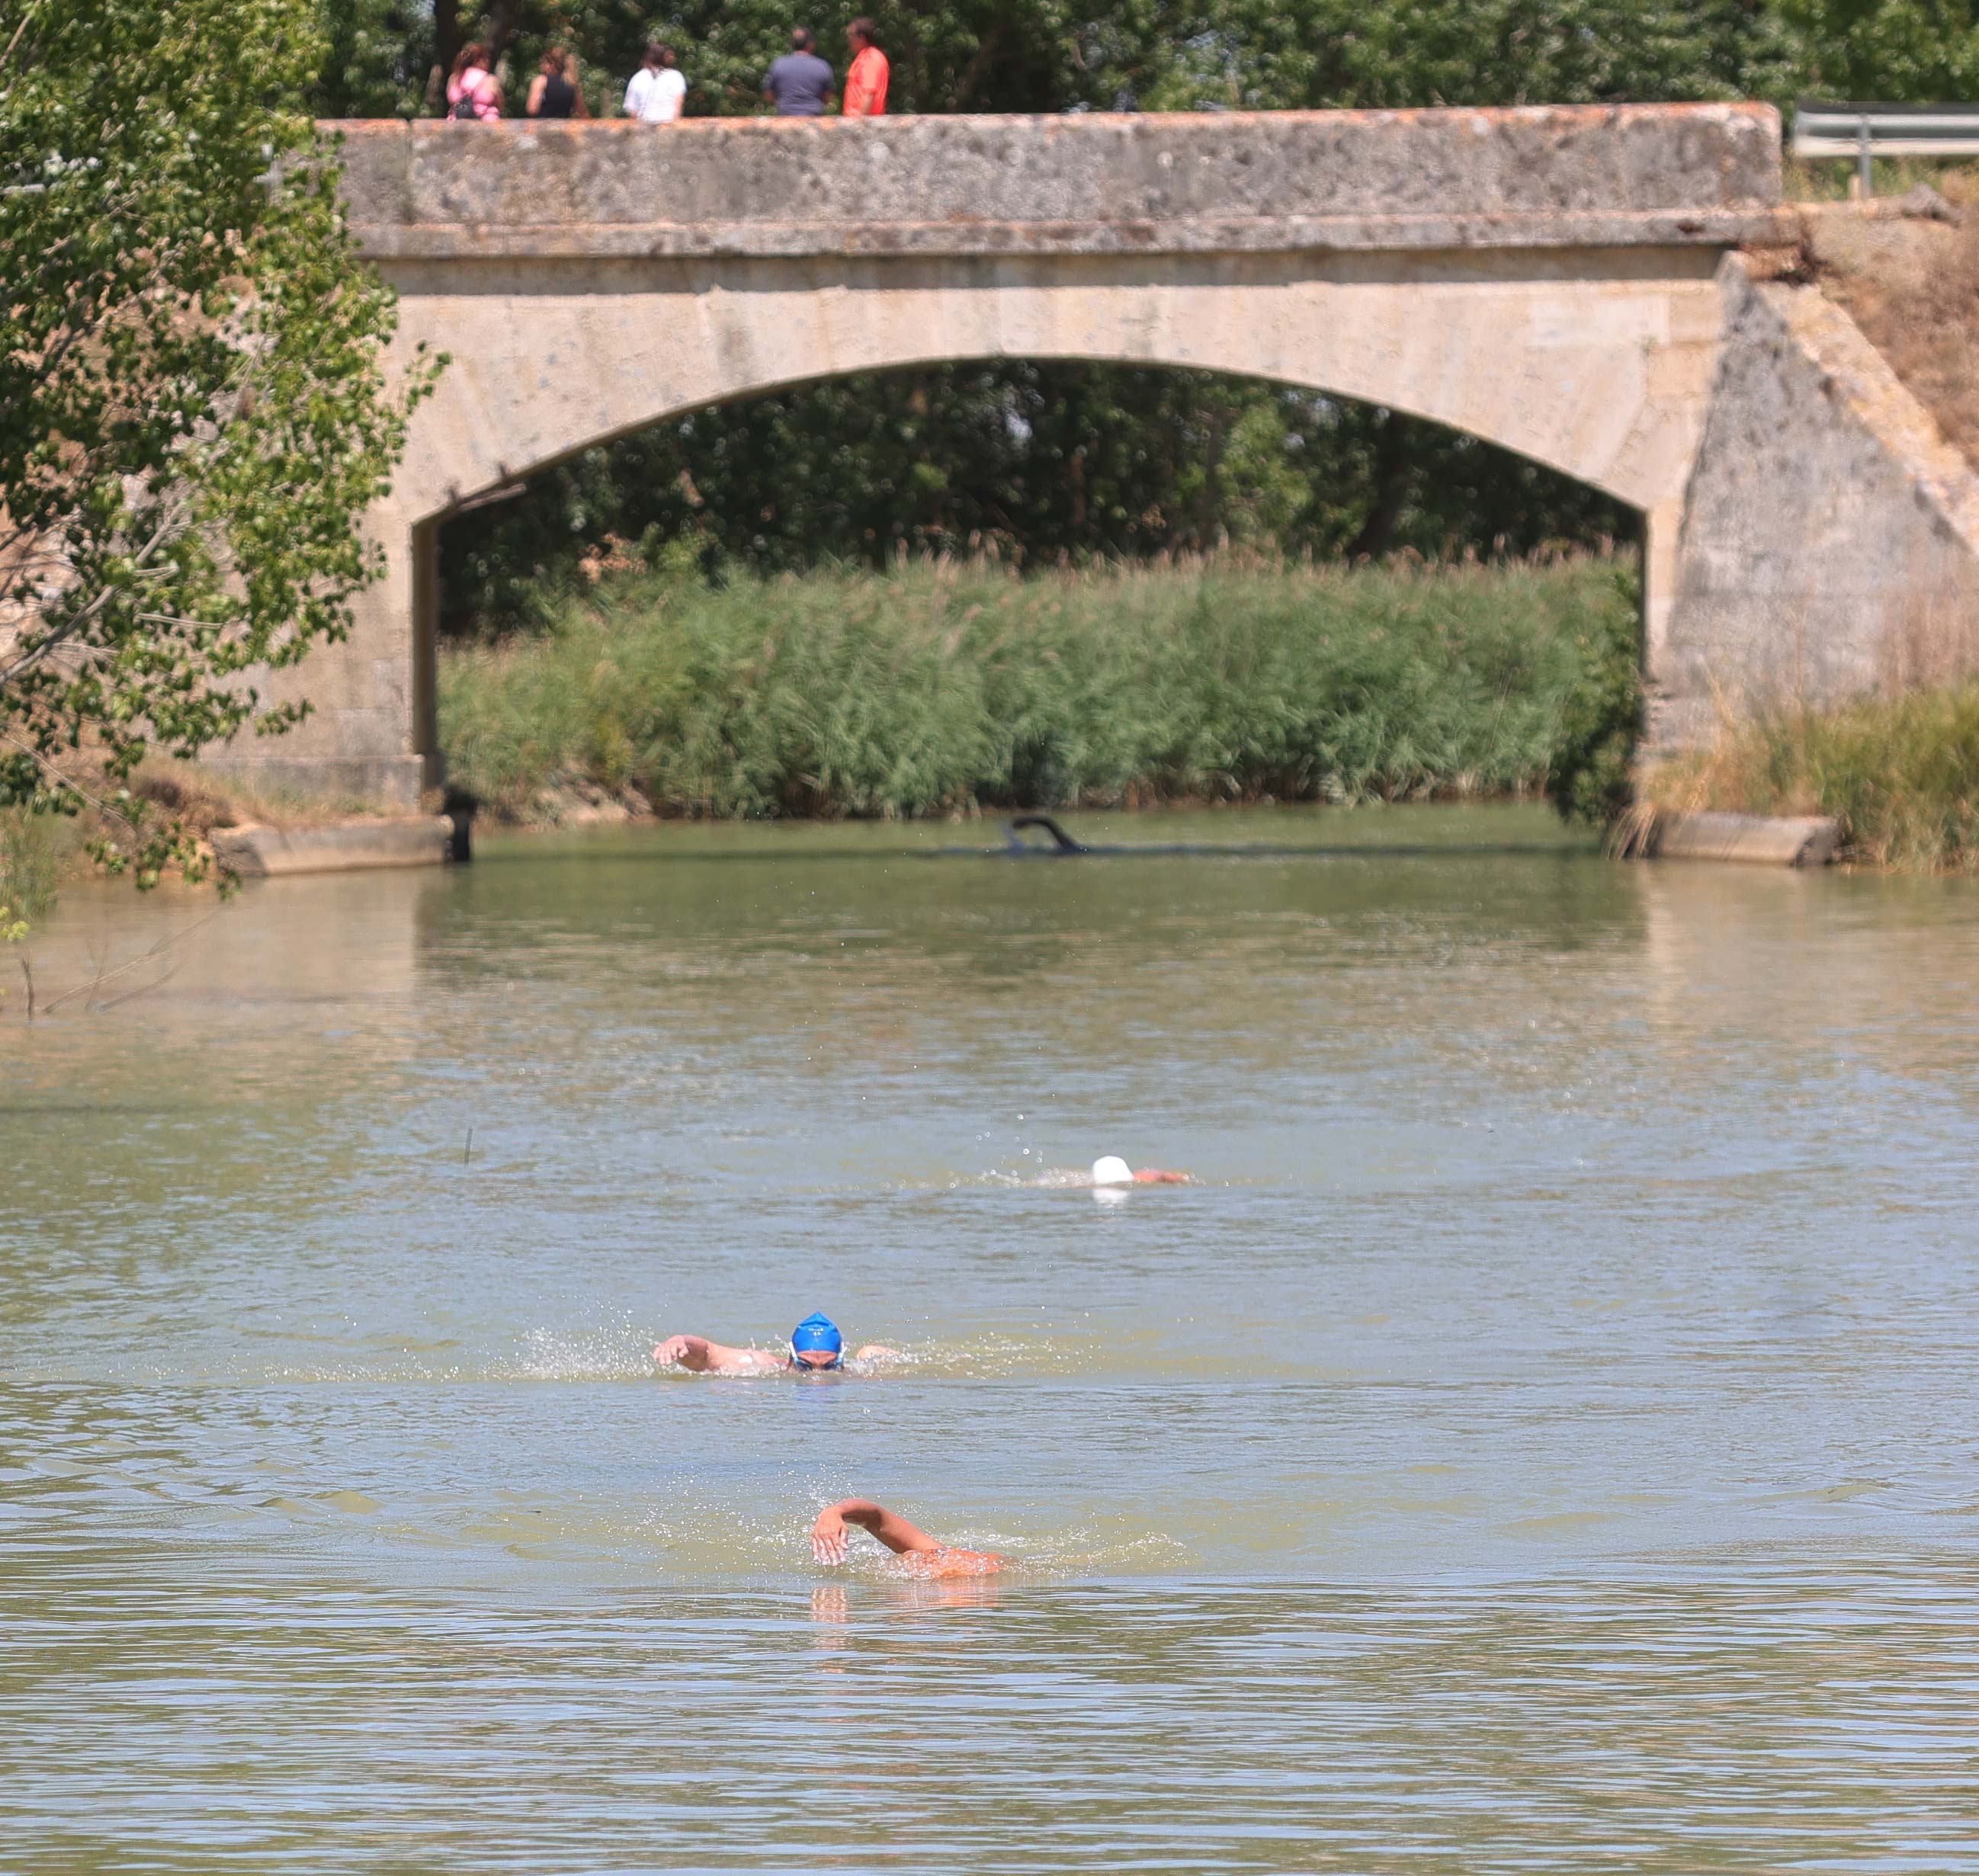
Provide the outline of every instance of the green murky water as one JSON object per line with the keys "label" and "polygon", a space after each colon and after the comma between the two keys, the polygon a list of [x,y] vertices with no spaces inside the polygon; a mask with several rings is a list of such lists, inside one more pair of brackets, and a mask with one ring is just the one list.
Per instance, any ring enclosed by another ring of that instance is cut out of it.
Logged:
{"label": "green murky water", "polygon": [[[471,870],[266,884],[148,963],[117,968],[202,916],[201,901],[78,890],[35,948],[43,1019],[0,1015],[0,1727],[10,1868],[721,1871],[811,1863],[973,1871],[1979,1869],[1978,1390],[1979,892],[1969,884],[1606,864],[1534,810],[1422,810],[1084,822],[1123,841],[1269,842],[1283,854],[1018,862],[934,855],[994,830],[682,828],[492,843]],[[647,1351],[668,1331],[773,1339],[814,1308],[911,1357],[890,1375],[804,1383],[655,1376]],[[870,1545],[843,1573],[814,1566],[804,1534],[820,1501],[857,1492],[1012,1561],[986,1583],[906,1583]],[[1053,1178],[1109,1151],[1199,1180],[1106,1203]]]}

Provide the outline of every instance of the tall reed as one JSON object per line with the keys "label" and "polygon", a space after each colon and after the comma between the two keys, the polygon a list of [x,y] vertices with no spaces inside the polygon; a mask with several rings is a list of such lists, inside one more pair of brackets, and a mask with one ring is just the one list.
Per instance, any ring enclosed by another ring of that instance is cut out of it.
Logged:
{"label": "tall reed", "polygon": [[883,575],[845,571],[712,585],[650,574],[625,576],[568,601],[545,638],[446,651],[440,670],[441,724],[451,774],[499,812],[527,818],[551,790],[637,787],[660,812],[698,816],[924,816],[996,806],[1130,805],[1178,799],[1347,800],[1530,793],[1580,774],[1633,729],[1633,602],[1616,562],[1585,559],[1543,565],[1344,570],[1212,560],[1014,577],[991,565],[918,563]]}

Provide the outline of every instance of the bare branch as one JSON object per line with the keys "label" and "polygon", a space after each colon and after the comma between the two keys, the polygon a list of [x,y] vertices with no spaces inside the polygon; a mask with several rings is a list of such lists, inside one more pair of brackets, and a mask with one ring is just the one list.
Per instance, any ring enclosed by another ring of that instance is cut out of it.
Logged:
{"label": "bare branch", "polygon": [[137,997],[154,993],[176,976],[186,960],[182,958],[173,960],[155,980],[108,999],[91,998],[86,1007],[92,1012],[113,1009]]}
{"label": "bare branch", "polygon": [[0,671],[0,689],[3,689],[16,678],[45,660],[61,645],[85,626],[91,616],[106,605],[115,588],[107,586],[100,588],[95,597],[55,629],[35,641]]}
{"label": "bare branch", "polygon": [[225,626],[210,621],[187,618],[173,614],[157,612],[142,612],[135,615],[140,622],[183,627],[217,631],[225,631]]}
{"label": "bare branch", "polygon": [[3,69],[11,61],[36,10],[31,5],[24,11],[22,18],[4,51],[0,51],[0,69]]}
{"label": "bare branch", "polygon": [[[83,608],[3,668],[0,668],[0,691],[24,671],[43,661],[67,640],[73,638],[107,602],[117,589],[106,585]],[[164,503],[165,515],[149,540],[131,557],[134,566],[142,568],[181,523],[174,503]]]}
{"label": "bare branch", "polygon": [[121,825],[133,840],[140,837],[139,831],[131,819],[114,807],[95,796],[59,769],[47,757],[29,744],[5,732],[0,732],[0,741],[30,758],[54,785],[75,795],[99,814]]}
{"label": "bare branch", "polygon": [[44,1007],[50,1013],[79,997],[88,998],[93,1007],[96,994],[104,984],[158,959],[201,930],[217,916],[220,908],[217,907],[191,924],[155,941],[147,950],[108,971],[99,967],[97,975],[88,984],[79,986],[49,1001]]}

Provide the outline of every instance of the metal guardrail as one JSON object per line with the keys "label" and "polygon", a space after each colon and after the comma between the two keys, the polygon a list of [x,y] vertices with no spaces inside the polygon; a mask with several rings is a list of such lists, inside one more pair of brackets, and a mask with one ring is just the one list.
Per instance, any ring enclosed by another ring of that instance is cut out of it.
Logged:
{"label": "metal guardrail", "polygon": [[1797,104],[1791,153],[1796,158],[1815,159],[1854,157],[1865,194],[1872,193],[1874,156],[1946,157],[1979,157],[1979,104],[1910,105],[1861,102],[1831,102],[1809,100]]}

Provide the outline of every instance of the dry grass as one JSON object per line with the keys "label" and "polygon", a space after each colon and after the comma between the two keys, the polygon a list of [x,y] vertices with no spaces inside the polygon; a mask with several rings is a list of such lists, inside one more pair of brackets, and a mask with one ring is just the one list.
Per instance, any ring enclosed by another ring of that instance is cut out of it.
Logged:
{"label": "dry grass", "polygon": [[396,812],[359,797],[307,797],[263,791],[166,759],[156,757],[145,764],[134,783],[134,792],[164,814],[183,820],[189,830],[203,838],[217,829],[254,823],[286,830],[366,816],[383,816]]}
{"label": "dry grass", "polygon": [[[1954,192],[1979,187],[1979,164],[1971,161],[1880,157],[1873,167],[1877,201],[1899,197],[1921,184],[1954,200]],[[1788,157],[1782,166],[1782,194],[1788,202],[1837,203],[1852,200],[1855,167],[1852,159],[1836,158],[1812,161]]]}
{"label": "dry grass", "polygon": [[1948,441],[1979,464],[1979,170],[1966,167],[1940,174],[1935,184],[1961,216],[1959,225],[1913,220],[1866,220],[1855,239],[1844,243],[1824,235],[1812,243],[1814,270],[1825,292],[1843,307],[1890,363],[1900,380],[1930,411]]}
{"label": "dry grass", "polygon": [[1837,815],[1845,826],[1846,859],[1911,872],[1979,872],[1979,681],[1955,687],[1916,691],[1892,699],[1868,698],[1826,711],[1785,711],[1725,728],[1711,748],[1656,766],[1643,776],[1641,808],[1662,811],[1729,810],[1778,815]]}

